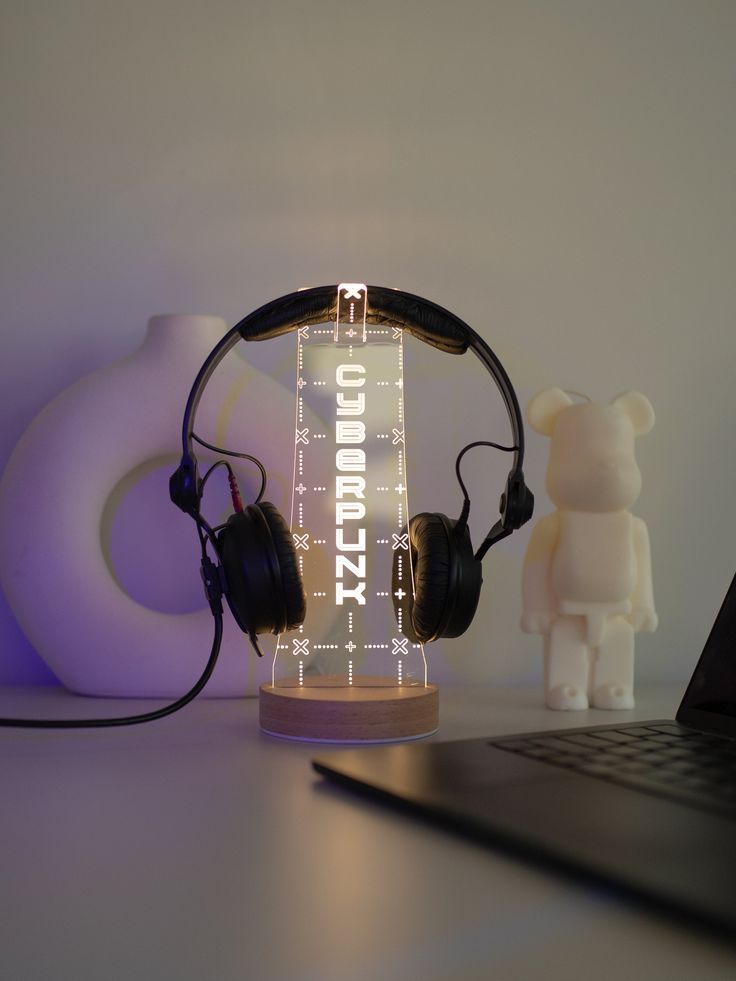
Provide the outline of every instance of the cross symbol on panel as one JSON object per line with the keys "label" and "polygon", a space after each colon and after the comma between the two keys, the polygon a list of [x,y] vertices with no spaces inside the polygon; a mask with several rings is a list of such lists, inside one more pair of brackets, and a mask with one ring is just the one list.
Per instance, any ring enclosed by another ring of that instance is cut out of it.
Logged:
{"label": "cross symbol on panel", "polygon": [[305,339],[309,338],[308,330],[309,332],[309,325],[303,327],[300,327],[298,330],[299,337]]}
{"label": "cross symbol on panel", "polygon": [[397,597],[399,600],[404,599],[402,598],[408,594],[400,587],[397,591],[395,591],[393,595]]}
{"label": "cross symbol on panel", "polygon": [[303,485],[304,484],[300,482],[300,484],[295,487],[295,491],[301,495],[305,492],[306,492],[308,488]]}
{"label": "cross symbol on panel", "polygon": [[392,432],[394,437],[392,442],[394,446],[404,442],[404,431],[393,428]]}
{"label": "cross symbol on panel", "polygon": [[408,534],[406,533],[399,535],[394,533],[392,537],[393,537],[392,550],[402,549],[408,549]]}
{"label": "cross symbol on panel", "polygon": [[351,654],[353,650],[357,648],[357,645],[352,642],[352,640],[348,643],[344,645],[347,650],[348,650]]}
{"label": "cross symbol on panel", "polygon": [[401,494],[403,494],[406,489],[407,489],[403,484],[401,481],[400,484],[394,488],[395,490]]}
{"label": "cross symbol on panel", "polygon": [[297,383],[299,389],[301,389],[307,385],[307,382],[301,377],[300,377]]}
{"label": "cross symbol on panel", "polygon": [[309,651],[308,647],[309,643],[309,639],[300,640],[295,638],[293,640],[294,648],[292,652],[294,656],[309,656]]}
{"label": "cross symbol on panel", "polygon": [[398,655],[407,656],[408,652],[407,647],[408,639],[397,639],[392,639],[393,646],[392,655]]}
{"label": "cross symbol on panel", "polygon": [[357,288],[358,284],[346,284],[344,288],[344,299],[350,299],[352,298],[357,300],[361,299],[362,293],[361,289]]}
{"label": "cross symbol on panel", "polygon": [[300,430],[297,427],[296,434],[296,444],[302,443],[307,444],[309,443],[308,437],[309,429],[307,428]]}
{"label": "cross symbol on panel", "polygon": [[309,532],[301,535],[295,533],[293,536],[294,541],[295,549],[300,549],[309,550],[309,546],[308,542],[309,536]]}

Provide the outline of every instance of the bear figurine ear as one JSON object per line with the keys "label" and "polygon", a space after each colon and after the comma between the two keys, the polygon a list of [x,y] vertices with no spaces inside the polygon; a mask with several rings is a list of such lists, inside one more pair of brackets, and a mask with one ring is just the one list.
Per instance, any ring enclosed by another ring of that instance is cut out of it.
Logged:
{"label": "bear figurine ear", "polygon": [[562,390],[558,388],[550,388],[539,393],[532,399],[527,408],[526,416],[530,426],[537,432],[543,435],[551,436],[557,416],[566,408],[573,404],[569,396]]}
{"label": "bear figurine ear", "polygon": [[612,405],[622,410],[632,422],[634,431],[637,436],[648,433],[653,427],[655,420],[655,413],[649,400],[641,393],[634,391],[629,391],[613,400]]}

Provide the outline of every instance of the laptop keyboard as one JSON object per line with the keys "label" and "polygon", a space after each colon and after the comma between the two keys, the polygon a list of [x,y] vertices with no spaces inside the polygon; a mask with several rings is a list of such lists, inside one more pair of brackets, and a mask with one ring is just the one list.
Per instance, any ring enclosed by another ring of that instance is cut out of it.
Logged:
{"label": "laptop keyboard", "polygon": [[509,738],[491,742],[494,747],[612,782],[659,794],[709,809],[736,814],[736,743],[727,738],[707,735],[670,722],[583,731],[565,731],[518,738]]}

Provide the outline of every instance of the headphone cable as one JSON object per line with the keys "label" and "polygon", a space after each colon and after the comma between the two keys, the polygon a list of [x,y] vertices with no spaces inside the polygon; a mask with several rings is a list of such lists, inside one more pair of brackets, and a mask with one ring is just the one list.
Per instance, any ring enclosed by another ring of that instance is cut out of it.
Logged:
{"label": "headphone cable", "polygon": [[[192,431],[191,438],[201,445],[212,451],[236,458],[247,460],[255,464],[260,471],[261,479],[261,484],[259,492],[254,502],[259,503],[262,498],[266,488],[267,478],[265,467],[259,459],[250,454],[238,452],[217,446],[203,439]],[[199,497],[201,501],[202,490],[206,476],[199,487]],[[219,461],[223,463],[226,461]]]}
{"label": "headphone cable", "polygon": [[[48,719],[0,718],[0,727],[37,728],[51,729],[109,727],[135,724],[157,720],[174,713],[188,704],[202,691],[212,674],[219,654],[223,632],[223,612],[221,600],[224,591],[218,573],[218,565],[208,558],[206,546],[208,539],[217,553],[217,543],[215,531],[201,515],[199,508],[206,481],[217,467],[224,466],[228,471],[233,502],[237,511],[237,505],[235,500],[237,485],[232,469],[226,461],[219,460],[207,471],[198,488],[198,505],[195,519],[202,552],[202,575],[208,600],[214,619],[214,633],[210,655],[202,673],[191,689],[178,699],[157,709],[135,715],[97,719]],[[265,471],[259,460],[247,454],[241,454],[215,447],[195,436],[198,442],[212,449],[255,462],[263,475],[259,498],[265,489],[266,477]],[[261,654],[258,644],[254,642],[257,652]]]}
{"label": "headphone cable", "polygon": [[223,630],[222,613],[213,610],[215,629],[210,656],[202,673],[192,688],[184,695],[175,701],[155,710],[134,715],[99,719],[45,719],[37,720],[18,718],[0,718],[0,726],[7,726],[27,728],[44,728],[49,729],[106,727],[128,725],[157,720],[173,713],[190,703],[204,688],[213,671],[219,654]]}
{"label": "headphone cable", "polygon": [[463,528],[467,521],[470,508],[470,498],[465,484],[462,478],[460,468],[460,463],[466,452],[473,448],[480,446],[485,446],[506,452],[516,452],[520,448],[516,445],[508,446],[489,441],[475,441],[466,445],[459,453],[456,459],[455,470],[457,479],[463,494],[463,508],[457,524]]}

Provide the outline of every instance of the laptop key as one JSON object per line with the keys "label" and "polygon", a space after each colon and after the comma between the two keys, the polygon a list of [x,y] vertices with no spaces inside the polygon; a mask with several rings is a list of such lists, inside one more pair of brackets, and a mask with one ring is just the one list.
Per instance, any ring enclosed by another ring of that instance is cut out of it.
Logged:
{"label": "laptop key", "polygon": [[597,777],[610,778],[614,770],[613,766],[600,763],[587,763],[580,765],[577,772],[578,772]]}
{"label": "laptop key", "polygon": [[599,751],[603,751],[606,747],[606,743],[595,736],[587,733],[576,733],[567,735],[564,737],[566,741],[572,742],[589,749]]}
{"label": "laptop key", "polygon": [[677,773],[688,773],[697,771],[699,769],[698,765],[691,761],[679,759],[675,759],[677,760],[665,761],[662,765],[667,771]]}
{"label": "laptop key", "polygon": [[527,749],[523,750],[522,755],[529,758],[547,760],[552,756],[556,755],[556,751],[542,747],[532,745]]}
{"label": "laptop key", "polygon": [[627,743],[636,740],[637,737],[624,731],[613,729],[615,730],[603,730],[594,734],[595,738],[610,742],[621,743]]}
{"label": "laptop key", "polygon": [[640,749],[636,746],[627,742],[626,744],[616,744],[606,747],[606,751],[616,754],[618,756],[623,757],[640,756]]}
{"label": "laptop key", "polygon": [[651,768],[650,766],[644,763],[632,760],[628,760],[620,764],[617,768],[617,772],[628,774],[644,774],[650,772]]}
{"label": "laptop key", "polygon": [[658,752],[651,752],[647,751],[639,755],[638,759],[642,762],[650,766],[656,766],[667,762],[669,758],[666,753]]}
{"label": "laptop key", "polygon": [[533,741],[527,738],[517,739],[504,740],[497,743],[494,741],[490,741],[489,745],[498,746],[501,748],[515,752],[522,752],[536,744]]}
{"label": "laptop key", "polygon": [[663,767],[652,770],[648,775],[648,779],[655,783],[672,784],[678,784],[682,786],[686,785],[687,777],[683,773]]}
{"label": "laptop key", "polygon": [[536,746],[541,746],[565,753],[575,753],[579,755],[584,755],[592,750],[587,747],[582,745],[572,740],[567,739],[563,736],[559,737],[549,737],[535,741]]}

